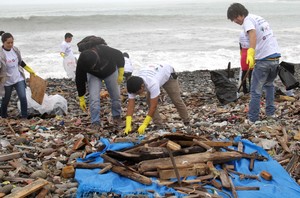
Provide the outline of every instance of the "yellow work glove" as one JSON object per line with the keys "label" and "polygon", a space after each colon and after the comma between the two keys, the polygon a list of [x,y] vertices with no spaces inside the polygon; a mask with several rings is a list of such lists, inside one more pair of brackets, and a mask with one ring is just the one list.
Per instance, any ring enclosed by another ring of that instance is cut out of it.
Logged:
{"label": "yellow work glove", "polygon": [[120,68],[118,70],[118,80],[117,81],[119,85],[122,83],[123,79],[124,71],[124,67]]}
{"label": "yellow work glove", "polygon": [[34,74],[32,75],[36,76],[35,72],[31,69],[33,68],[30,68],[27,64],[24,68],[25,70],[31,74]]}
{"label": "yellow work glove", "polygon": [[140,135],[144,134],[145,131],[150,122],[151,122],[152,118],[151,117],[147,115],[141,126],[138,128],[138,132]]}
{"label": "yellow work glove", "polygon": [[80,96],[82,97],[79,97],[80,107],[83,111],[86,111],[86,104],[84,96]]}
{"label": "yellow work glove", "polygon": [[65,58],[65,53],[61,52],[60,53],[61,57],[64,58]]}
{"label": "yellow work glove", "polygon": [[247,57],[246,62],[249,66],[249,69],[253,69],[255,64],[255,49],[251,48],[250,47],[247,51]]}
{"label": "yellow work glove", "polygon": [[132,131],[131,123],[132,121],[132,116],[126,116],[126,125],[124,133],[127,135],[128,133]]}

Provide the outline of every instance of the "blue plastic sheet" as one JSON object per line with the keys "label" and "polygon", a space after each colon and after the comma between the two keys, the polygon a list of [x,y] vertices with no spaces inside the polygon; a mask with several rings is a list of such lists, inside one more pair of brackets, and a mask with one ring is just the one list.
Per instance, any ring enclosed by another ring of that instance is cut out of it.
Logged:
{"label": "blue plastic sheet", "polygon": [[[259,176],[260,172],[264,170],[272,174],[273,178],[271,181],[267,181],[261,178],[261,181],[249,179],[240,180],[237,175],[233,180],[234,186],[253,186],[260,187],[260,190],[256,191],[237,191],[238,197],[243,198],[245,197],[250,198],[265,198],[269,197],[276,198],[281,198],[285,197],[292,198],[300,197],[300,187],[277,161],[272,159],[265,150],[259,147],[247,140],[237,138],[236,141],[242,141],[244,145],[244,153],[250,153],[255,152],[268,158],[268,161],[255,161],[254,169],[250,172],[249,167],[250,160],[246,159],[235,160],[230,163],[235,165],[236,171],[246,174]],[[100,193],[113,192],[124,196],[130,194],[141,194],[148,195],[150,198],[155,196],[154,194],[149,192],[148,190],[154,191],[157,195],[164,196],[166,192],[171,192],[178,197],[184,197],[184,195],[179,193],[173,189],[165,186],[159,186],[156,181],[156,178],[151,178],[154,184],[147,186],[121,176],[111,171],[105,174],[97,174],[101,169],[76,169],[75,178],[79,184],[77,192],[77,198],[86,197],[91,193],[96,192]],[[101,138],[101,142],[107,146],[102,152],[93,153],[89,155],[84,159],[78,159],[77,162],[83,162],[93,160],[93,163],[100,163],[104,160],[99,156],[109,150],[119,150],[132,147],[134,143],[117,143],[111,144],[106,138]],[[225,193],[219,194],[224,197],[232,197],[231,192],[225,190]],[[206,187],[211,188],[211,185]]]}

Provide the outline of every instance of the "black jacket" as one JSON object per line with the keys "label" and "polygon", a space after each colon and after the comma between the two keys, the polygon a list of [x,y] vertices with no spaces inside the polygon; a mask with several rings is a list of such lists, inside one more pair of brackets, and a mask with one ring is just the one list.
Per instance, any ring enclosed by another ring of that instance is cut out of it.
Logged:
{"label": "black jacket", "polygon": [[124,58],[122,52],[118,50],[105,45],[97,45],[93,50],[98,56],[97,55],[97,60],[96,65],[91,65],[87,64],[86,59],[86,57],[81,57],[82,54],[80,55],[77,63],[76,72],[76,80],[75,78],[78,94],[79,96],[83,96],[86,92],[86,90],[87,72],[101,79],[104,79],[109,76],[116,71],[117,68],[121,68],[124,67]]}

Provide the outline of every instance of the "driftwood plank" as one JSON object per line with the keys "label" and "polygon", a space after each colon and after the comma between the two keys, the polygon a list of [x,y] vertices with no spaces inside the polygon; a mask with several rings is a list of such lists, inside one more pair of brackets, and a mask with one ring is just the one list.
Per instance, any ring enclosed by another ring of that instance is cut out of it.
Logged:
{"label": "driftwood plank", "polygon": [[38,179],[32,183],[18,190],[17,190],[6,196],[6,198],[23,198],[32,193],[37,191],[43,187],[44,186],[48,184],[48,181],[40,178]]}
{"label": "driftwood plank", "polygon": [[23,155],[22,154],[21,152],[13,152],[15,153],[5,154],[0,155],[0,162],[7,161],[13,159],[19,158]]}
{"label": "driftwood plank", "polygon": [[[234,151],[230,152],[218,152],[210,153],[210,152],[191,154],[178,156],[174,157],[175,162],[178,167],[180,167],[180,165],[186,164],[205,163],[208,161],[212,161],[217,163],[221,163],[233,160],[242,158],[243,156],[242,154]],[[159,158],[161,159],[147,160],[143,161],[138,164],[138,169],[140,173],[142,173],[146,171],[157,170],[158,168],[163,169],[170,169],[173,167],[170,158]]]}

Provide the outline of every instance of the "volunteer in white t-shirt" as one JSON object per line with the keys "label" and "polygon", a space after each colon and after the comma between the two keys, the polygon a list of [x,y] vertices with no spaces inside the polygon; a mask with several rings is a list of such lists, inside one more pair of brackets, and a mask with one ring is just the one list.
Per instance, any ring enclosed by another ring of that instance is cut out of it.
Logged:
{"label": "volunteer in white t-shirt", "polygon": [[175,72],[173,67],[167,64],[154,64],[156,65],[151,65],[139,71],[137,76],[130,77],[127,81],[127,85],[128,97],[129,97],[127,109],[125,135],[132,131],[131,125],[135,104],[135,96],[147,91],[147,101],[149,105],[149,110],[147,115],[143,123],[138,129],[139,134],[143,134],[153,117],[154,124],[155,123],[161,124],[161,119],[159,115],[158,111],[156,111],[158,103],[160,92],[160,87],[163,87],[177,109],[179,114],[185,125],[189,125],[189,118],[186,107],[181,97],[180,92],[177,76]]}
{"label": "volunteer in white t-shirt", "polygon": [[247,64],[249,64],[249,69],[254,68],[252,75],[251,87],[250,91],[251,97],[250,101],[249,106],[248,118],[249,124],[252,124],[260,119],[259,115],[260,113],[260,101],[263,89],[265,90],[266,94],[266,107],[265,111],[268,118],[272,118],[275,114],[274,95],[274,80],[277,76],[279,63],[279,59],[281,55],[279,49],[278,43],[268,22],[263,18],[259,16],[253,14],[249,14],[248,10],[240,3],[234,3],[230,5],[227,11],[227,18],[242,26],[245,33],[247,33],[249,40],[249,48],[247,51]]}
{"label": "volunteer in white t-shirt", "polygon": [[73,36],[71,33],[66,33],[64,38],[65,38],[64,42],[63,40],[60,46],[61,50],[60,48],[60,54],[64,59],[67,56],[74,56],[71,46],[71,43]]}

